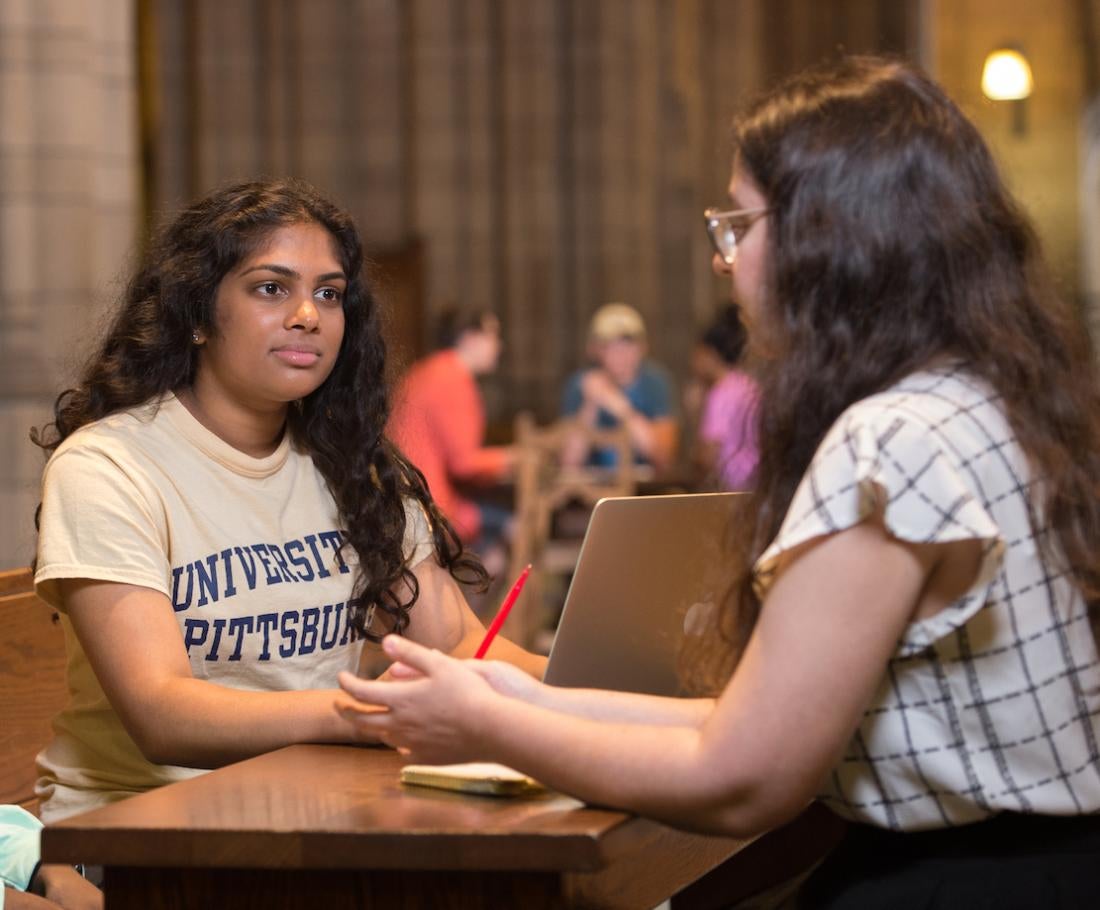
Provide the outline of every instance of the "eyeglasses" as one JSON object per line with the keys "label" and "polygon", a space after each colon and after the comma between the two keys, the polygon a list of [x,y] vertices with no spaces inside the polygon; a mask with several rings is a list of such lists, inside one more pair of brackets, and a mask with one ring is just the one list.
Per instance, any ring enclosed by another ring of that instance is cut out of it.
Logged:
{"label": "eyeglasses", "polygon": [[732,265],[735,259],[737,246],[743,239],[755,222],[771,211],[765,207],[752,208],[726,211],[719,211],[713,208],[705,209],[704,216],[707,233],[716,252],[727,265]]}

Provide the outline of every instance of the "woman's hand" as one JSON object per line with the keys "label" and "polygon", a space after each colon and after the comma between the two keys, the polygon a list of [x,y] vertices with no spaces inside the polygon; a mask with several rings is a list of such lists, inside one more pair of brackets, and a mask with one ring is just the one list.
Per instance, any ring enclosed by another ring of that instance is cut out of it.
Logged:
{"label": "woman's hand", "polygon": [[391,681],[363,680],[348,673],[340,673],[339,684],[351,698],[336,700],[335,708],[361,735],[374,736],[418,762],[445,763],[491,758],[484,753],[480,733],[480,720],[491,711],[493,700],[501,697],[490,683],[490,677],[504,688],[522,686],[517,677],[525,674],[491,668],[483,675],[480,661],[460,661],[392,634],[384,640],[383,647],[388,656],[404,665]]}
{"label": "woman's hand", "polygon": [[465,662],[465,666],[488,682],[491,687],[499,694],[533,704],[541,704],[541,696],[547,690],[543,684],[519,667],[513,664],[498,660],[471,660]]}
{"label": "woman's hand", "polygon": [[632,411],[631,402],[624,392],[606,372],[600,369],[589,369],[582,378],[581,386],[582,394],[585,401],[592,403],[613,415],[620,420],[624,420]]}
{"label": "woman's hand", "polygon": [[[467,660],[462,664],[468,669],[485,679],[495,691],[502,695],[532,703],[538,703],[539,692],[545,688],[536,679],[516,665],[497,660]],[[424,673],[405,663],[399,661],[390,665],[386,672],[377,677],[378,681],[406,681],[423,678]]]}

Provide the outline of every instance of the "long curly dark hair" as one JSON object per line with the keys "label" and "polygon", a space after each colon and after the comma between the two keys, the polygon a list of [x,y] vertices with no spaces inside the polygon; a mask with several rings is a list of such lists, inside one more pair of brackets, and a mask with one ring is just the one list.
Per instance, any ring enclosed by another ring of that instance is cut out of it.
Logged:
{"label": "long curly dark hair", "polygon": [[1066,564],[1095,617],[1100,590],[1100,396],[1086,335],[1075,315],[1052,290],[1030,222],[1010,196],[978,131],[934,82],[905,63],[873,58],[853,58],[792,78],[754,104],[734,124],[734,161],[762,192],[769,207],[768,237],[770,264],[760,333],[764,338],[759,417],[760,461],[747,513],[755,518],[734,529],[737,577],[720,620],[720,643],[685,665],[691,681],[712,691],[728,678],[755,625],[761,604],[753,588],[752,565],[777,533],[798,485],[825,433],[846,408],[942,358],[956,358],[998,392],[1013,430],[1041,484],[1032,522],[1043,546]]}
{"label": "long curly dark hair", "polygon": [[103,341],[89,359],[76,386],[61,393],[54,406],[54,422],[31,434],[33,441],[49,453],[76,430],[96,420],[191,386],[197,370],[197,347],[191,343],[192,332],[214,333],[216,291],[223,278],[277,229],[290,224],[316,223],[331,233],[348,283],[343,304],[345,327],[341,348],[333,371],[319,388],[288,409],[287,429],[295,446],[309,453],[334,497],[345,534],[344,546],[353,547],[360,561],[350,605],[353,623],[371,640],[379,640],[387,631],[404,632],[419,591],[416,579],[404,562],[405,498],[416,499],[428,513],[437,558],[460,582],[485,587],[489,578],[479,561],[466,550],[431,498],[422,475],[383,434],[390,407],[384,374],[386,354],[377,303],[366,280],[362,244],[352,218],[302,180],[264,179],[225,186],[184,210],[153,239],[127,289]]}

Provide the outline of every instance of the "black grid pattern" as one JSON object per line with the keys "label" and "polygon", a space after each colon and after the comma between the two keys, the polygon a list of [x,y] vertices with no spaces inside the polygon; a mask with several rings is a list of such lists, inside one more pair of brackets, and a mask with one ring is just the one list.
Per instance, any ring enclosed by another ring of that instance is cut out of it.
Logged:
{"label": "black grid pattern", "polygon": [[1100,712],[1100,666],[1083,601],[1061,567],[1045,561],[1032,530],[1032,481],[1025,458],[991,389],[958,367],[914,374],[891,389],[851,406],[827,434],[801,483],[777,537],[756,565],[761,587],[769,585],[781,554],[808,540],[855,525],[868,515],[876,493],[885,497],[887,526],[895,537],[917,543],[975,539],[985,542],[983,564],[974,587],[954,604],[906,629],[871,705],[820,798],[842,816],[902,831],[964,824],[1003,810],[1069,815],[1100,809],[1100,757],[1097,716]]}

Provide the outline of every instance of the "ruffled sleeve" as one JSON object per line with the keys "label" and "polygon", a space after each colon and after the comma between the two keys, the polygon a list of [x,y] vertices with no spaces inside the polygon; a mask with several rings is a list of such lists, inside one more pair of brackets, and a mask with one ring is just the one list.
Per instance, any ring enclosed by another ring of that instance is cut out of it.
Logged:
{"label": "ruffled sleeve", "polygon": [[983,557],[977,577],[965,595],[935,615],[909,625],[901,641],[899,654],[915,653],[962,625],[982,607],[996,578],[1005,548],[1004,537],[979,494],[980,483],[965,455],[965,446],[949,445],[933,428],[904,414],[857,405],[842,416],[825,437],[795,493],[779,533],[755,564],[757,590],[762,597],[772,583],[786,553],[809,541],[847,529],[865,520],[880,502],[885,504],[884,517],[888,533],[900,540],[920,544],[975,540],[983,542]]}

